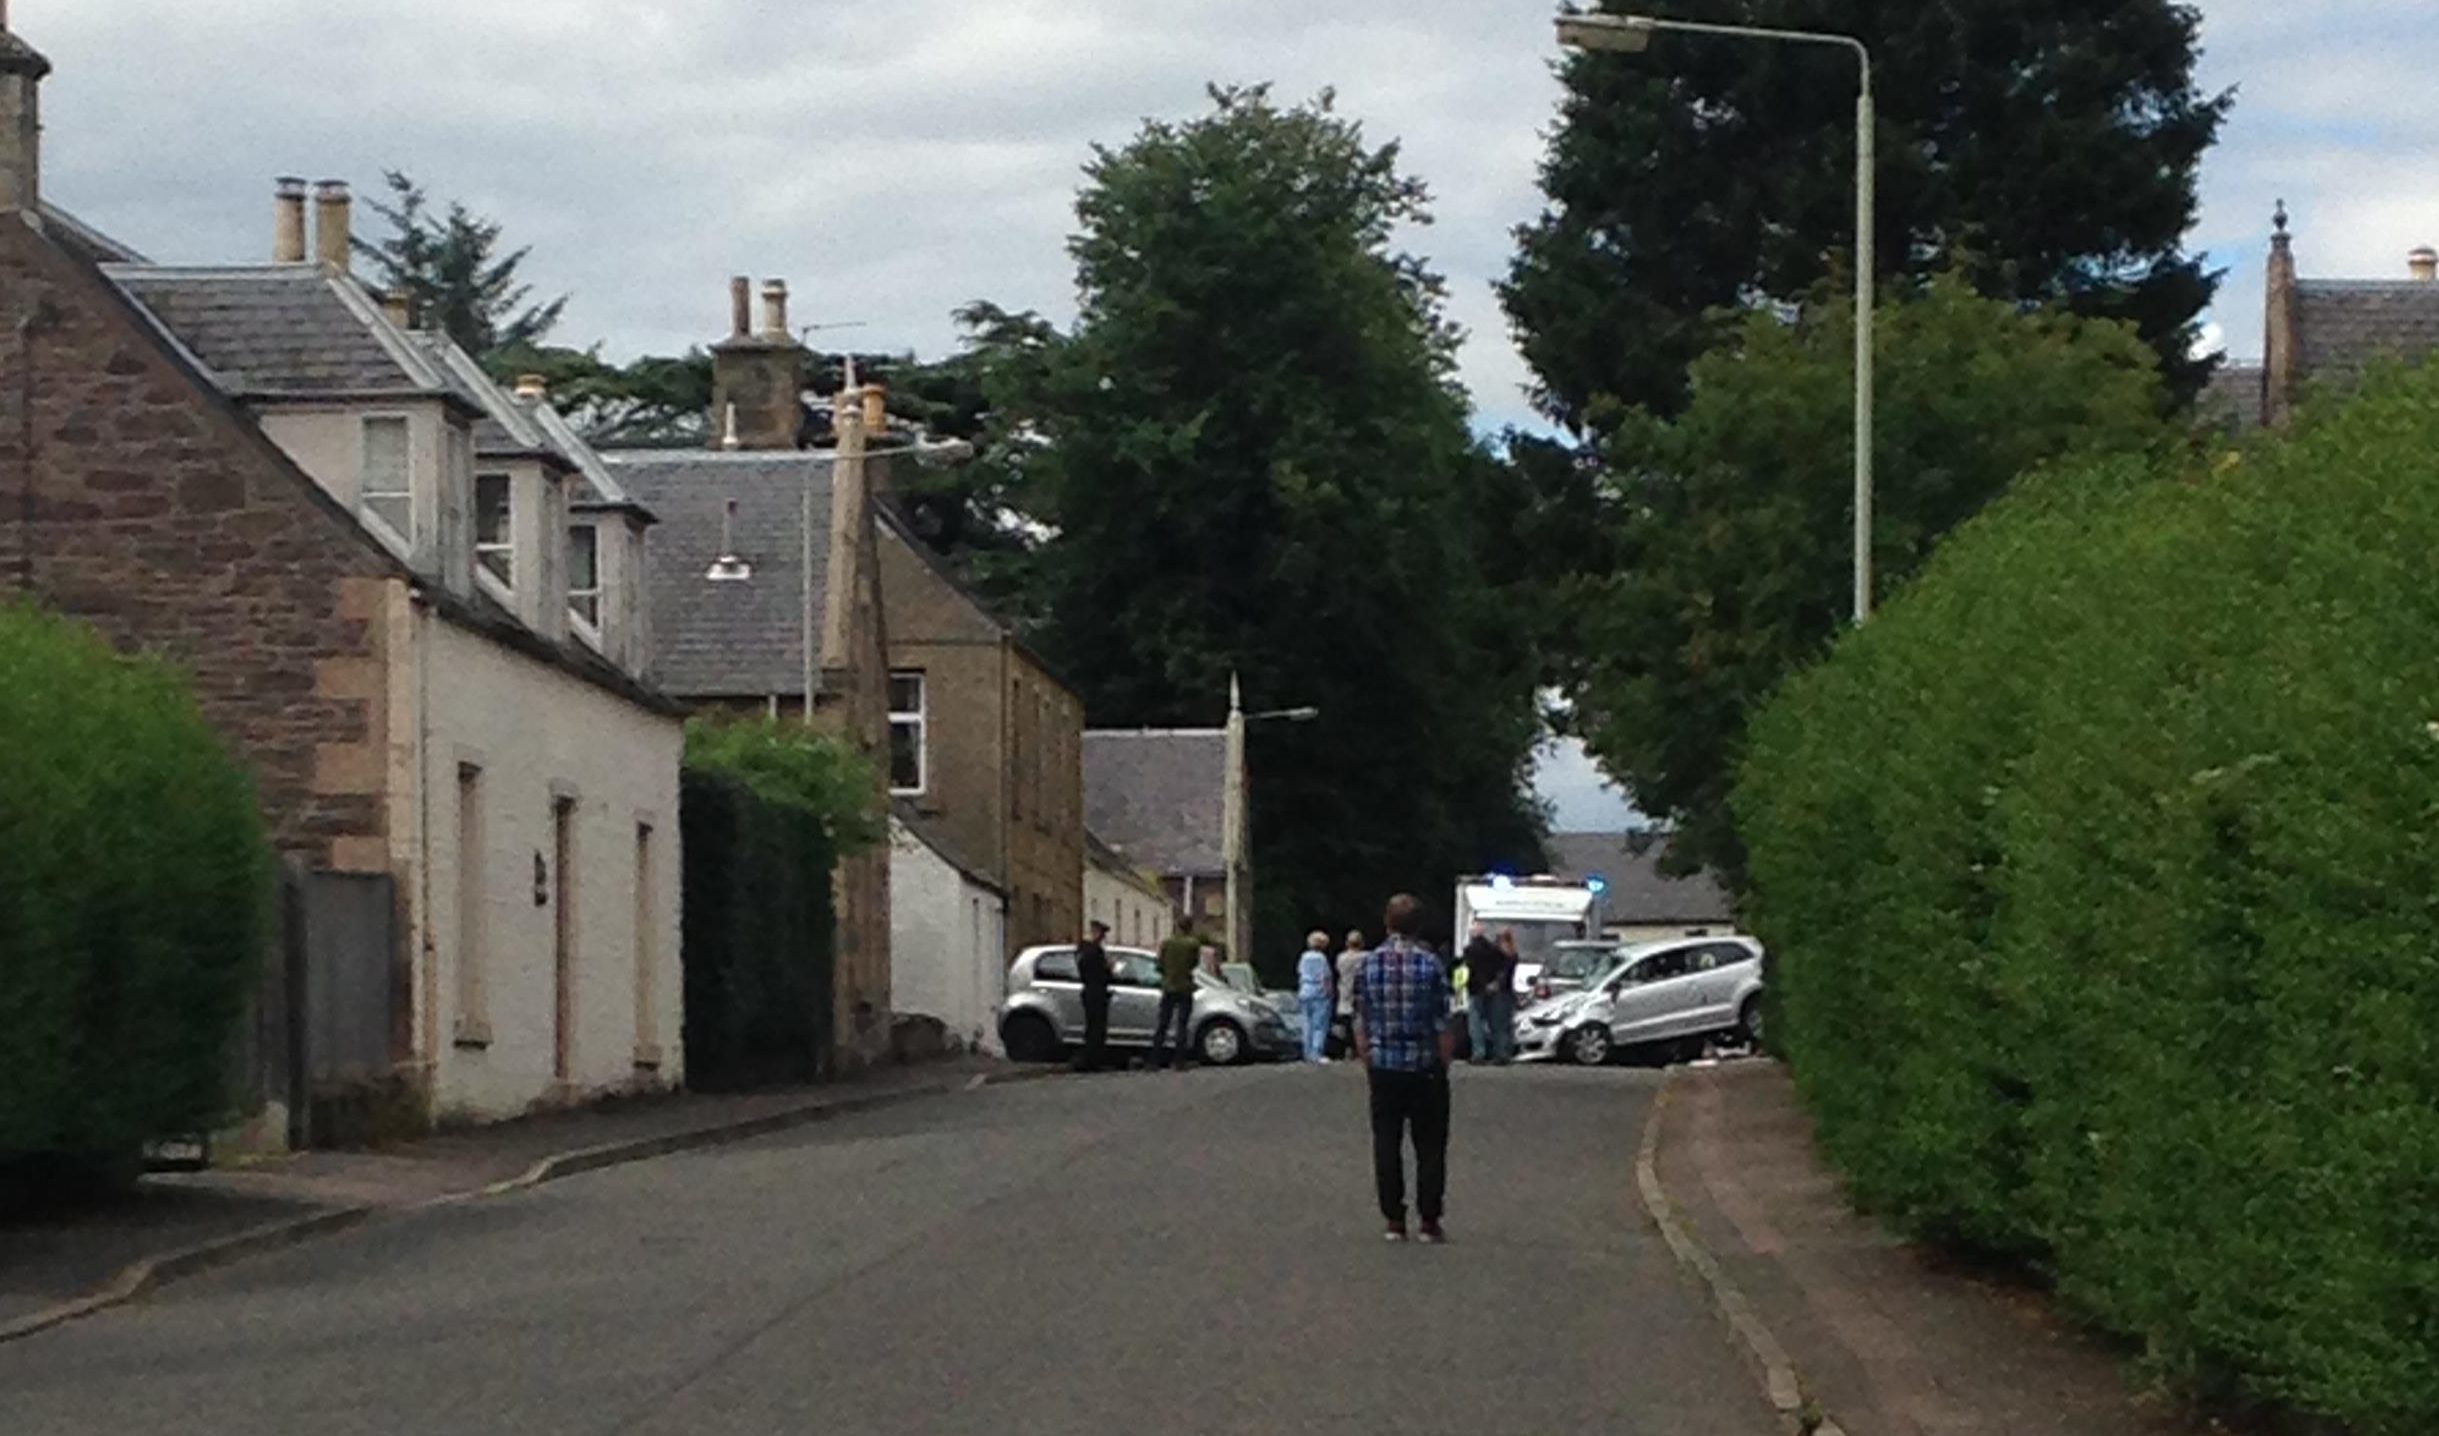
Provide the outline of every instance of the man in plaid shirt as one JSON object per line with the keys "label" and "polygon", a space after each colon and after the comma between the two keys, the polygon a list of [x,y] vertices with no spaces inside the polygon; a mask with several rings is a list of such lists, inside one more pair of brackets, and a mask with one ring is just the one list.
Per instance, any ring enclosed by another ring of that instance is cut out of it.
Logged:
{"label": "man in plaid shirt", "polygon": [[1410,894],[1392,898],[1384,915],[1389,938],[1366,956],[1356,977],[1354,1030],[1357,1054],[1367,1071],[1377,1193],[1391,1242],[1407,1239],[1404,1164],[1405,1133],[1412,1131],[1421,1240],[1435,1244],[1446,1240],[1441,1226],[1450,1107],[1448,1070],[1454,1054],[1451,989],[1438,957],[1414,940],[1422,905]]}

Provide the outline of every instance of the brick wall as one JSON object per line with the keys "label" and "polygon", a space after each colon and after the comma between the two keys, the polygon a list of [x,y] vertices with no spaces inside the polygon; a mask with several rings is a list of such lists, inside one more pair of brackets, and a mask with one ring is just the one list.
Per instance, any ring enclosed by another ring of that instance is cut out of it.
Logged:
{"label": "brick wall", "polygon": [[319,865],[385,871],[386,660],[377,619],[400,572],[247,423],[176,364],[95,272],[56,248],[15,213],[0,213],[0,499],[0,589],[89,620],[120,647],[158,652],[188,671],[205,712],[254,775],[277,844]]}

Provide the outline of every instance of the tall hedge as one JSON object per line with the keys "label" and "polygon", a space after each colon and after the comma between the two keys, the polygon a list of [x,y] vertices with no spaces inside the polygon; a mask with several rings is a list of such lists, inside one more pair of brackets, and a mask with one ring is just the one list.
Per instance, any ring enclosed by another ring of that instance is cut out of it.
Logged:
{"label": "tall hedge", "polygon": [[2330,1417],[2368,1436],[2424,1429],[2439,1415],[2439,557],[2439,374],[2398,372],[2286,438],[2167,470],[2132,461],[2034,477],[1956,535],[1901,598],[1775,699],[1756,724],[1736,803],[1751,849],[1750,919],[1778,954],[1785,1041],[1825,1143],[1863,1200],[1915,1231],[2033,1263],[2088,1313],[2138,1340],[2156,1373],[2191,1393]]}
{"label": "tall hedge", "polygon": [[767,720],[699,720],[689,725],[681,806],[686,1060],[689,1084],[706,1090],[805,1080],[825,1073],[831,1056],[837,935],[832,876],[839,857],[879,842],[887,832],[875,769],[851,748],[818,729]]}
{"label": "tall hedge", "polygon": [[0,606],[0,748],[8,768],[0,784],[0,1167],[21,1175],[42,1160],[120,1164],[147,1139],[204,1130],[225,1116],[227,1054],[269,939],[273,868],[255,794],[175,674],[158,661],[122,657],[80,624],[27,608]]}

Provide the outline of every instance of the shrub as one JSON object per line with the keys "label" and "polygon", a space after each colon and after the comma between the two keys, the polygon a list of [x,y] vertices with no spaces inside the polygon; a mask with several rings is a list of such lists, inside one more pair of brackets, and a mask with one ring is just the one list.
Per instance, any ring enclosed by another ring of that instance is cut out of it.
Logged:
{"label": "shrub", "polygon": [[227,1056],[270,934],[271,864],[255,796],[175,674],[157,661],[120,657],[83,626],[24,607],[0,607],[0,749],[9,755],[9,775],[0,785],[0,1159],[23,1171],[60,1161],[120,1166],[146,1139],[206,1129],[225,1116]]}
{"label": "shrub", "polygon": [[795,724],[754,720],[690,723],[682,799],[685,1042],[689,1083],[704,1090],[808,1079],[824,1072],[831,1051],[836,938],[832,875],[839,856],[877,843],[887,833],[872,766],[833,736]]}
{"label": "shrub", "polygon": [[2439,1415],[2439,767],[2439,583],[2439,373],[2396,373],[2289,436],[2207,462],[2107,464],[2034,477],[1954,537],[1906,592],[1773,701],[1757,722],[1736,805],[1751,850],[1749,917],[1778,953],[1787,1046],[1824,1141],[1862,1199],[1915,1232],[2002,1253],[2043,1270],[2087,1313],[2139,1341],[2154,1369],[2188,1391],[2327,1417],[2371,1436],[2422,1428]]}

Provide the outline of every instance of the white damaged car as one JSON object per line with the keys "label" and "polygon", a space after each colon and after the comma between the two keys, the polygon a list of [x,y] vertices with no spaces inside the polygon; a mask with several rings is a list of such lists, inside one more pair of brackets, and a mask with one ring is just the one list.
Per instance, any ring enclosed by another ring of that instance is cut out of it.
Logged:
{"label": "white damaged car", "polygon": [[1748,936],[1678,938],[1626,948],[1586,988],[1525,1009],[1516,1017],[1516,1051],[1520,1060],[1558,1059],[1591,1066],[1603,1065],[1624,1050],[1662,1045],[1696,1044],[1714,1037],[1757,1044],[1762,1032],[1763,946]]}

